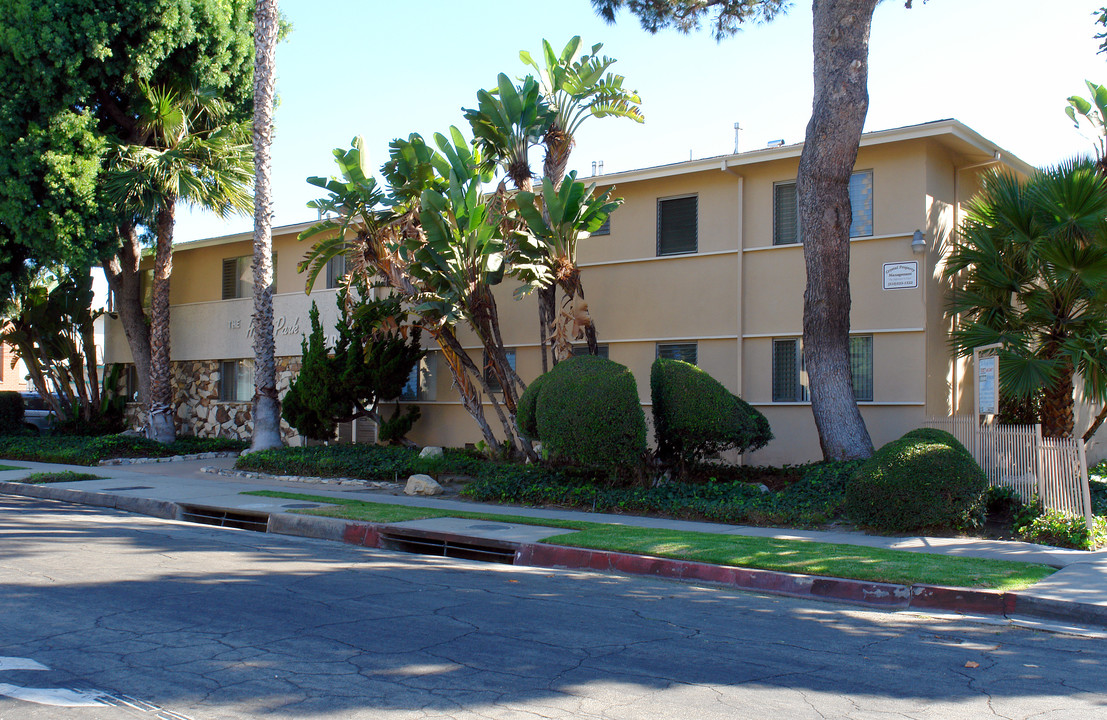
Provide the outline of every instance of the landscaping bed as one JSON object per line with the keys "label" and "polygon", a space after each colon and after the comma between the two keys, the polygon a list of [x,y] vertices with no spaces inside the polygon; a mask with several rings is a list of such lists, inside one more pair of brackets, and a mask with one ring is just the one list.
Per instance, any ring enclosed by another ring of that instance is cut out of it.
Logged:
{"label": "landscaping bed", "polygon": [[217,438],[180,437],[174,443],[162,444],[146,438],[124,435],[84,436],[66,435],[19,436],[0,436],[0,457],[7,459],[90,466],[94,466],[103,460],[118,458],[153,458],[210,452],[241,451],[249,446],[245,441]]}

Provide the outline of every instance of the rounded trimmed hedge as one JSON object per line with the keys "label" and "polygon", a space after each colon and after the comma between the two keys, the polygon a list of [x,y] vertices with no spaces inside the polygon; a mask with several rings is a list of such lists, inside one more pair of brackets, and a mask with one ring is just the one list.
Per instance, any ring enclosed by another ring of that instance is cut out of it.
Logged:
{"label": "rounded trimmed hedge", "polygon": [[947,431],[935,428],[918,428],[905,433],[902,438],[910,438],[938,442],[946,444],[970,457],[971,453],[953,434]]}
{"label": "rounded trimmed hedge", "polygon": [[612,469],[638,465],[646,448],[646,427],[635,380],[629,368],[596,355],[565,359],[529,385],[518,405],[517,420],[520,430],[529,437],[540,440],[549,458],[569,461],[585,465]]}
{"label": "rounded trimmed hedge", "polygon": [[769,424],[765,416],[743,400],[729,392],[723,385],[697,366],[681,361],[658,358],[651,367],[651,395],[656,436],[661,457],[666,460],[676,460],[685,465],[697,462],[710,454],[730,449],[746,452],[764,447],[773,437]]}
{"label": "rounded trimmed hedge", "polygon": [[904,532],[933,527],[957,528],[967,524],[974,510],[980,503],[987,484],[983,471],[967,451],[955,440],[934,435],[928,431],[923,437],[910,433],[884,446],[862,465],[847,490],[846,509],[848,516],[859,525],[892,532]]}

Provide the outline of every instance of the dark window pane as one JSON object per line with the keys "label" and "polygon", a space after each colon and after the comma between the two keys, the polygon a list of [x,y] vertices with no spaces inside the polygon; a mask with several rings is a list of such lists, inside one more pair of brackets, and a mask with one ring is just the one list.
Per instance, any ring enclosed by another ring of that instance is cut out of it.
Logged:
{"label": "dark window pane", "polygon": [[[492,369],[490,359],[486,353],[484,357],[486,383],[492,392],[502,392],[502,387],[498,379]],[[505,352],[508,365],[514,370],[516,367],[516,351],[508,348]]]}
{"label": "dark window pane", "polygon": [[872,336],[852,336],[850,340],[850,359],[852,379],[854,389],[855,401],[873,401],[873,349]]}
{"label": "dark window pane", "polygon": [[689,253],[697,251],[697,196],[658,201],[658,255]]}
{"label": "dark window pane", "polygon": [[665,359],[683,361],[695,365],[698,359],[697,347],[697,343],[683,343],[679,344],[657,344],[657,357]]}
{"label": "dark window pane", "polygon": [[609,216],[598,229],[591,233],[593,236],[606,235],[610,234],[611,221],[611,217]]}
{"label": "dark window pane", "polygon": [[873,177],[871,171],[854,173],[851,177],[849,189],[852,217],[850,236],[854,237],[873,236]]}
{"label": "dark window pane", "polygon": [[801,242],[796,185],[793,181],[793,183],[779,183],[774,186],[774,228],[773,245],[793,244]]}
{"label": "dark window pane", "polygon": [[772,398],[774,402],[799,402],[802,398],[801,391],[799,365],[799,339],[782,339],[773,341],[773,391]]}
{"label": "dark window pane", "polygon": [[[589,354],[587,344],[577,344],[573,346],[572,351],[574,356],[586,356]],[[607,345],[597,345],[598,357],[609,358],[609,349]]]}

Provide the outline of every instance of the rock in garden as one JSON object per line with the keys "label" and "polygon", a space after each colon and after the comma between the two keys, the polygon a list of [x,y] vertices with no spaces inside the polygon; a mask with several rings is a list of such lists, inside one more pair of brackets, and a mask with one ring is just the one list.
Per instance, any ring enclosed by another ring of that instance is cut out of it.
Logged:
{"label": "rock in garden", "polygon": [[443,456],[443,447],[427,446],[422,449],[419,455],[420,458],[434,458]]}
{"label": "rock in garden", "polygon": [[409,477],[404,492],[408,495],[438,495],[444,492],[443,487],[430,476],[423,474],[417,474]]}

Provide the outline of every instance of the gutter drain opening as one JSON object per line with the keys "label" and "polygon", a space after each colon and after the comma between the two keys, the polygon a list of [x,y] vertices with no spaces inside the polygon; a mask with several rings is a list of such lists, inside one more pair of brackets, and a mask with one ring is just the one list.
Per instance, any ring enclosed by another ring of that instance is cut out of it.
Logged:
{"label": "gutter drain opening", "polygon": [[380,548],[410,553],[505,564],[514,564],[515,550],[498,545],[488,545],[480,544],[477,538],[467,538],[469,542],[423,537],[419,537],[392,532],[380,534]]}

